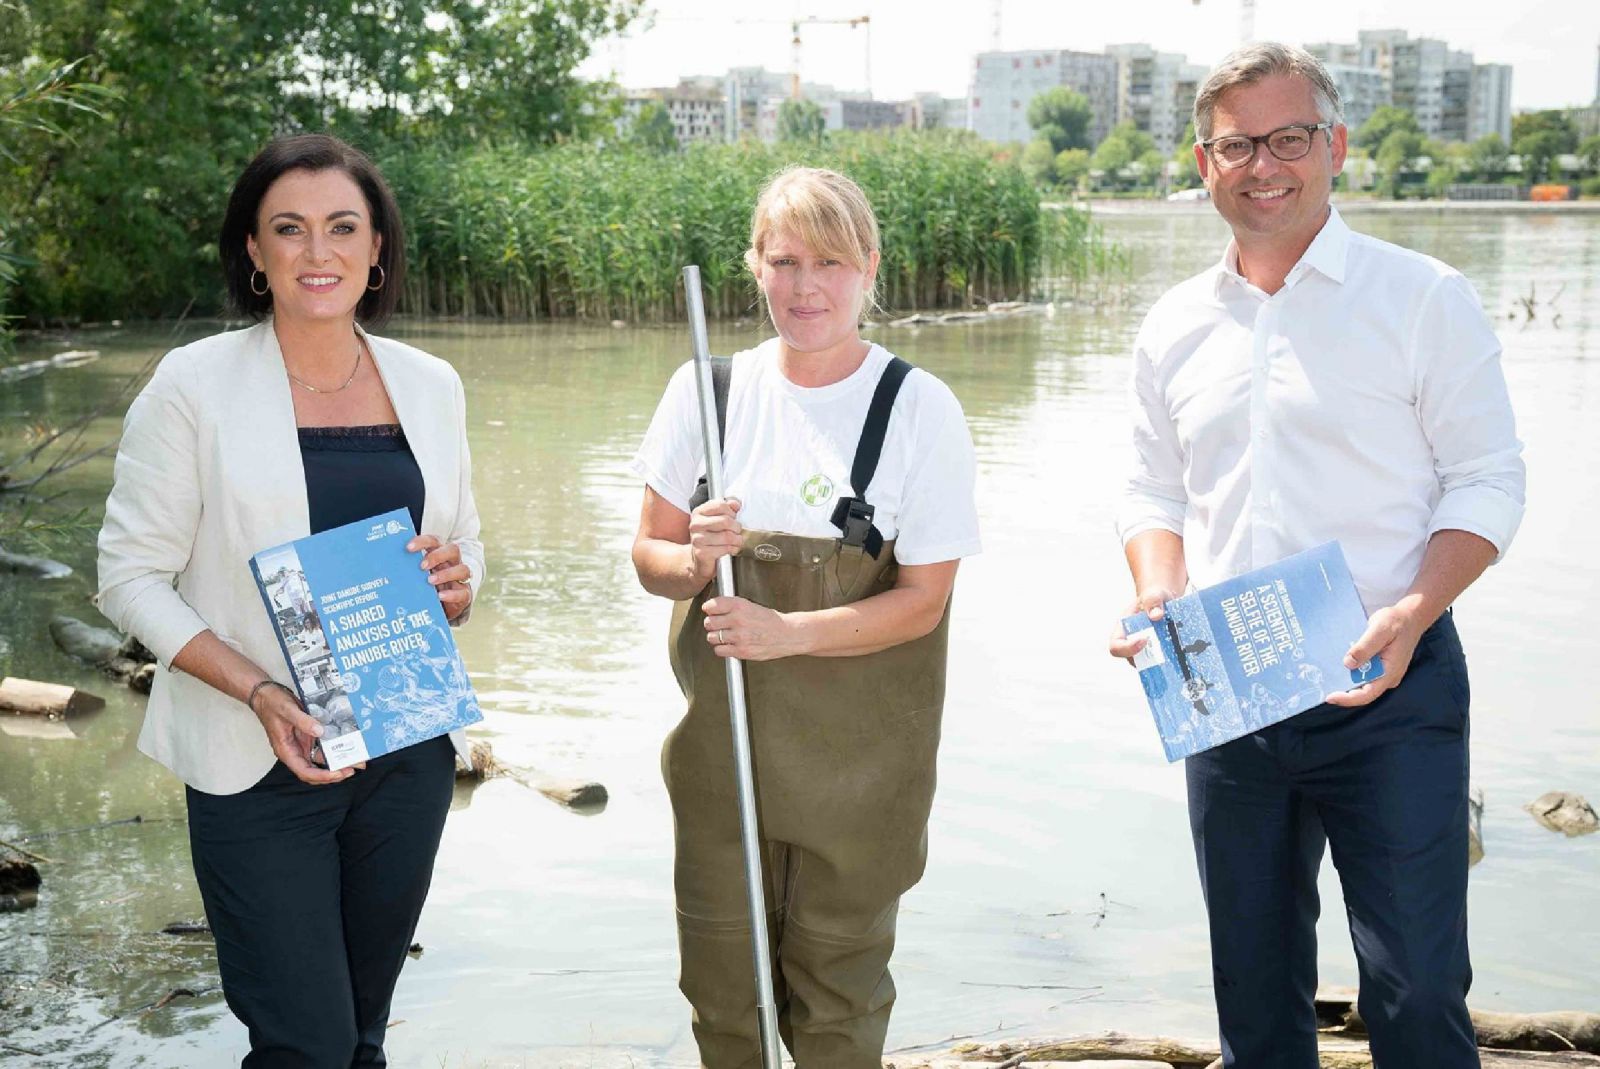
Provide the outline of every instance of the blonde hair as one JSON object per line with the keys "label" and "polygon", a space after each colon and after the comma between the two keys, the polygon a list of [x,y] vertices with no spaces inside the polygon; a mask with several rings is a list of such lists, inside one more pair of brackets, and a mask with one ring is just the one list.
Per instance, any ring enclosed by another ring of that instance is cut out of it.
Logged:
{"label": "blonde hair", "polygon": [[[872,254],[879,250],[879,229],[875,214],[860,186],[840,172],[819,168],[790,166],[771,177],[760,191],[752,218],[750,245],[745,254],[746,266],[755,274],[770,238],[776,233],[792,233],[816,253],[844,261],[864,273],[870,269]],[[877,308],[877,278],[864,295],[863,312]]]}

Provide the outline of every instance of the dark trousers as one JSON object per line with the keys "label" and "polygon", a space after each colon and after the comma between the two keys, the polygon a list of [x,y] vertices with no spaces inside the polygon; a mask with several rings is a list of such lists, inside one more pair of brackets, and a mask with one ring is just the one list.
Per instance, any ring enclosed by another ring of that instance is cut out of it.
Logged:
{"label": "dark trousers", "polygon": [[1376,1069],[1474,1069],[1480,1065],[1465,999],[1470,984],[1466,916],[1468,845],[1468,686],[1463,653],[1449,613],[1425,633],[1402,684],[1363,709],[1323,706],[1187,760],[1190,823],[1209,917],[1214,983],[1225,1066],[1243,1069],[1316,1069],[1317,877],[1326,843],[1340,879],[1359,969],[1361,1014],[1369,1030]]}
{"label": "dark trousers", "polygon": [[192,858],[200,891],[215,939],[224,994],[229,1007],[248,1028],[251,1048],[243,1069],[346,1069],[387,1064],[382,1050],[391,997],[425,899],[453,787],[455,758],[448,738],[439,738],[375,759],[345,782],[321,786],[305,785],[279,763],[255,786],[235,795],[210,795],[189,788],[187,794]]}

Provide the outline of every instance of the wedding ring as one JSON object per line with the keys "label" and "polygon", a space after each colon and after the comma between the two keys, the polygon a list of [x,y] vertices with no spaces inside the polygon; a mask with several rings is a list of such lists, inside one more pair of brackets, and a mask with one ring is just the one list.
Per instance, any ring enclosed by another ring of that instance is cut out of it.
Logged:
{"label": "wedding ring", "polygon": [[717,631],[718,645],[726,645],[727,643],[725,630],[720,629]]}

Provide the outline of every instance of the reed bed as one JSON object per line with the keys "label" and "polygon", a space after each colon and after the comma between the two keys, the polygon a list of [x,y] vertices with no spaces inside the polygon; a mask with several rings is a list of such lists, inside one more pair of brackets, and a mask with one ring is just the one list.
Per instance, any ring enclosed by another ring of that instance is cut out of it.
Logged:
{"label": "reed bed", "polygon": [[1037,191],[1014,164],[994,159],[989,147],[967,136],[907,132],[837,136],[826,146],[741,144],[698,146],[663,156],[576,143],[551,147],[485,146],[466,151],[416,147],[380,161],[402,202],[411,253],[403,309],[413,314],[541,319],[664,320],[683,314],[679,269],[688,262],[701,265],[708,314],[726,318],[750,314],[755,307],[755,289],[743,265],[751,208],[765,178],[792,162],[836,168],[858,180],[875,206],[882,231],[881,300],[890,311],[953,307],[1042,296],[1047,288],[1076,287],[1117,269],[1119,255],[1083,211],[1043,211]]}

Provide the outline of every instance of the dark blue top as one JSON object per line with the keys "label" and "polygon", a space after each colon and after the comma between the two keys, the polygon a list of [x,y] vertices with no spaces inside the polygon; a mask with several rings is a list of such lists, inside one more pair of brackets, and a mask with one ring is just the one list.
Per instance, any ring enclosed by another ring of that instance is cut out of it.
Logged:
{"label": "dark blue top", "polygon": [[415,529],[421,534],[425,491],[422,475],[401,427],[396,424],[364,426],[297,428],[306,482],[311,534],[374,517],[401,507],[408,509]]}

